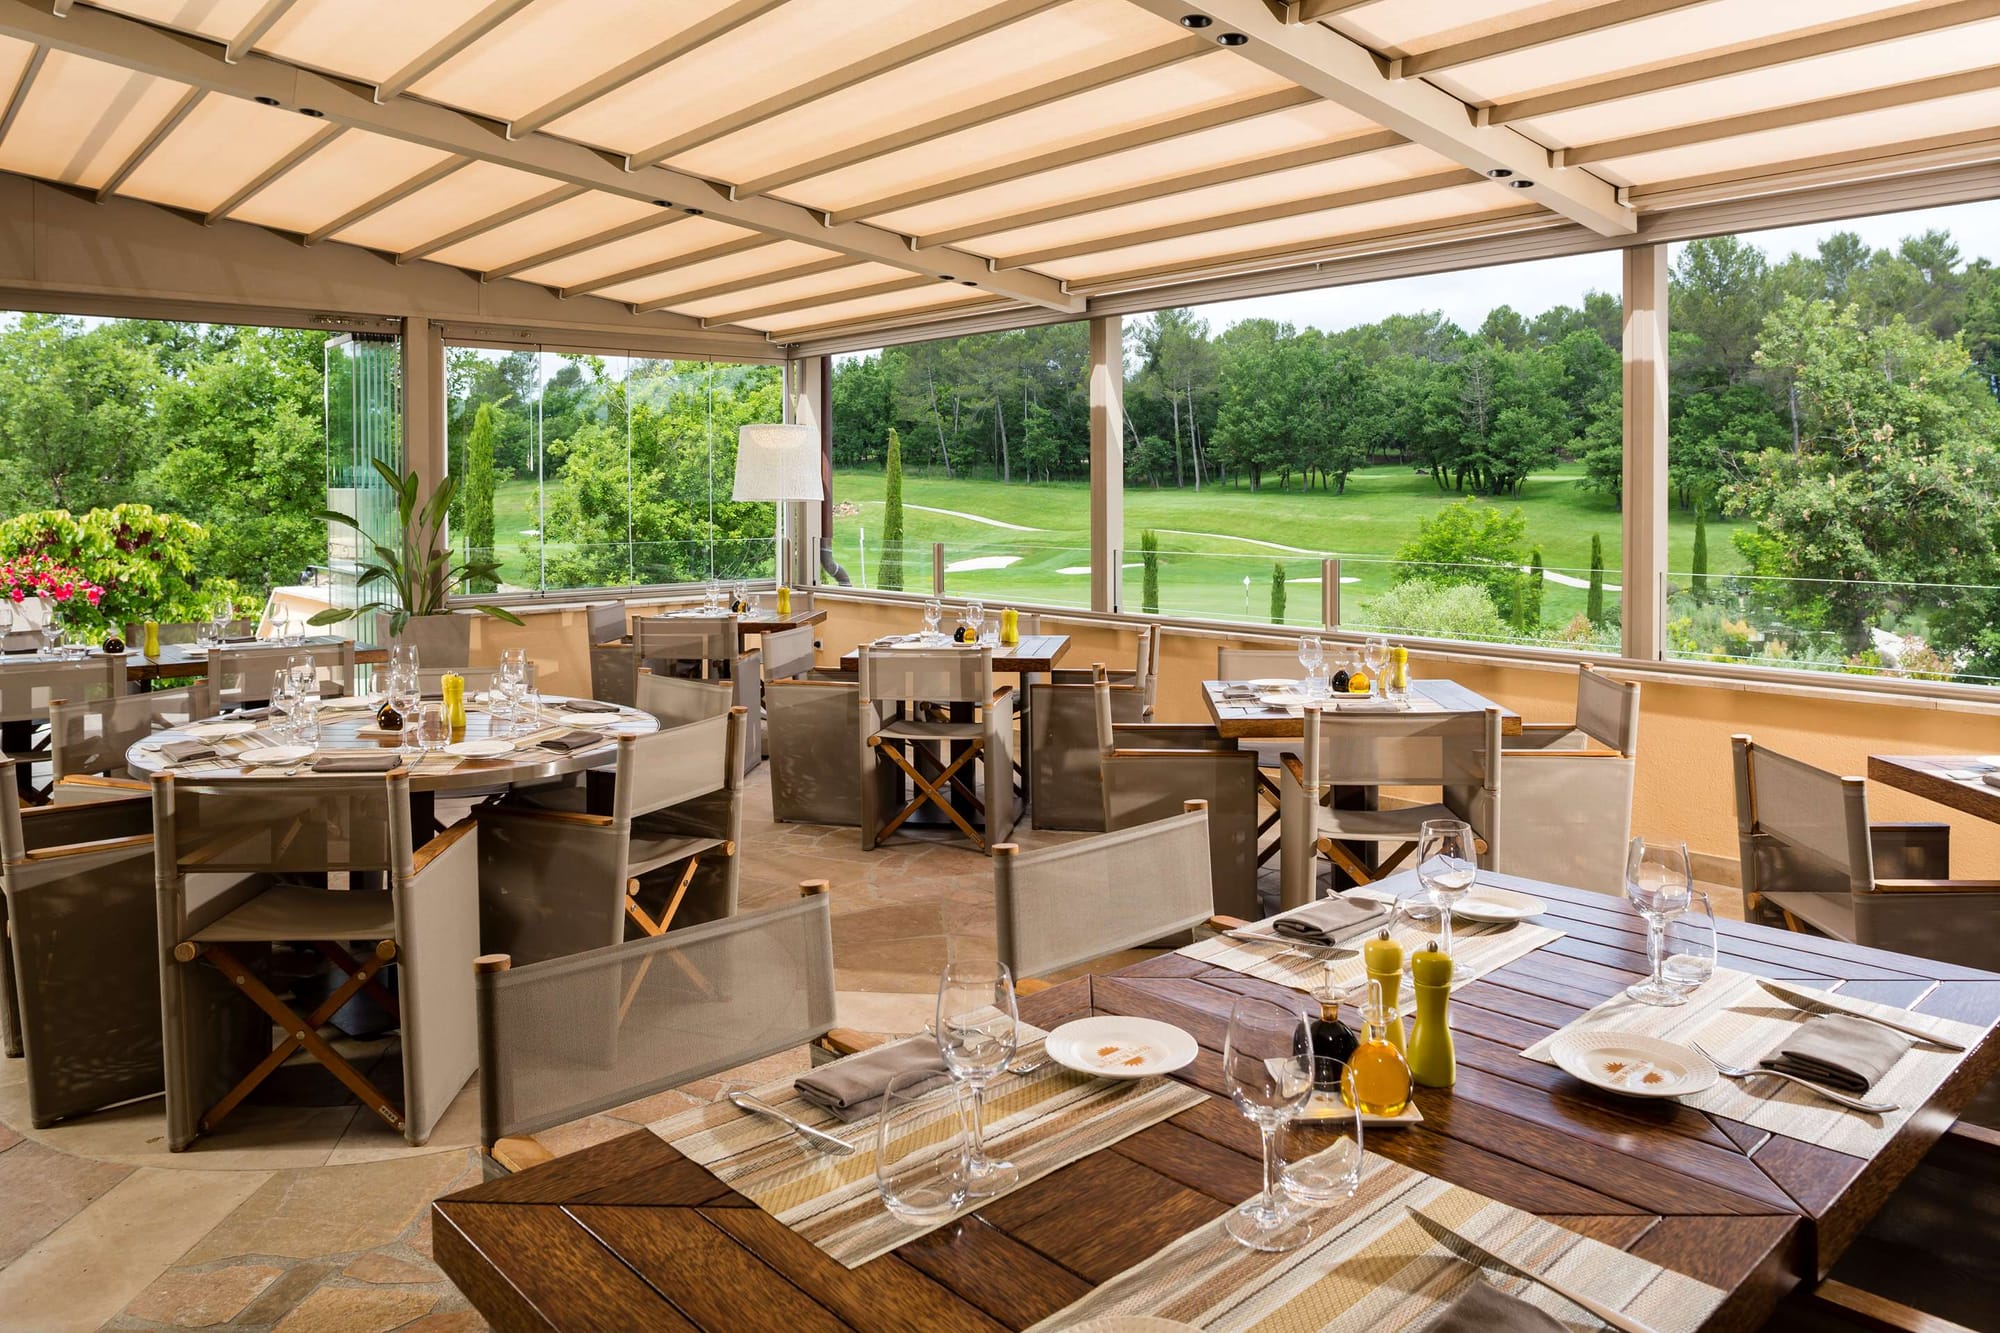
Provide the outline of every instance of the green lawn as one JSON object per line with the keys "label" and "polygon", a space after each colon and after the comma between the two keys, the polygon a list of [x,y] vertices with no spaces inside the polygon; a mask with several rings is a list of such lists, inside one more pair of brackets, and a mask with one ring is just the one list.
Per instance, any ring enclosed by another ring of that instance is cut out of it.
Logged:
{"label": "green lawn", "polygon": [[[1245,618],[1244,576],[1249,576],[1248,619],[1267,619],[1273,562],[1287,565],[1287,623],[1318,624],[1318,561],[1326,554],[1343,558],[1343,608],[1349,614],[1391,582],[1393,554],[1440,505],[1460,497],[1440,495],[1429,477],[1387,466],[1354,474],[1345,495],[1223,487],[1195,491],[1128,487],[1125,497],[1128,601],[1137,604],[1139,532],[1150,526],[1160,534],[1162,610],[1169,614]],[[990,480],[950,480],[905,474],[905,541],[912,553],[906,587],[928,587],[930,542],[945,542],[947,562],[1012,559],[1005,567],[950,571],[946,583],[952,593],[1062,605],[1088,605],[1089,491],[1084,483],[1005,484]],[[1536,475],[1521,498],[1490,501],[1526,515],[1528,546],[1540,546],[1548,570],[1586,583],[1592,534],[1602,537],[1608,585],[1619,583],[1620,515],[1570,468]],[[882,477],[879,471],[839,470],[834,482],[835,500],[860,511],[835,518],[835,551],[858,585],[875,586],[879,575]],[[1551,579],[1545,585],[1543,622],[1558,625],[1584,609],[1586,592]],[[1712,573],[1730,572],[1742,565],[1729,536],[1740,525],[1711,520],[1707,534]],[[1693,517],[1675,512],[1670,527],[1670,568],[1684,572],[1692,561]],[[929,510],[949,510],[1034,530],[1020,531]],[[869,551],[865,571],[856,559],[864,531]]]}

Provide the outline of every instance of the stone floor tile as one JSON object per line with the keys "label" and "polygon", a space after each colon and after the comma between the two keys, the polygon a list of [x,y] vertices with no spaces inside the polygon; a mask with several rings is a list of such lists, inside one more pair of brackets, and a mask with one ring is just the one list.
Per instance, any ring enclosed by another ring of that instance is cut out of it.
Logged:
{"label": "stone floor tile", "polygon": [[23,1141],[20,1134],[4,1124],[0,1124],[0,1153]]}
{"label": "stone floor tile", "polygon": [[244,1328],[268,1328],[305,1299],[336,1270],[333,1266],[325,1263],[307,1262],[292,1265],[244,1311],[237,1317],[236,1326]]}
{"label": "stone floor tile", "polygon": [[358,1287],[322,1286],[277,1323],[276,1333],[388,1333],[429,1312],[438,1301],[434,1294]]}
{"label": "stone floor tile", "polygon": [[839,1026],[877,1033],[905,1033],[918,1031],[933,1019],[935,1004],[934,996],[927,993],[898,994],[844,989],[836,992],[836,1020]]}
{"label": "stone floor tile", "polygon": [[[224,1219],[269,1180],[264,1172],[219,1173],[145,1169],[125,1172],[126,1177],[0,1273],[0,1311],[28,1311],[33,1315],[23,1323],[30,1328],[94,1328],[114,1316],[182,1257],[190,1244]],[[0,1157],[0,1165],[30,1148],[25,1144]]]}
{"label": "stone floor tile", "polygon": [[440,1277],[440,1270],[428,1263],[419,1263],[399,1258],[387,1253],[377,1251],[365,1254],[349,1263],[342,1271],[345,1277],[377,1285],[399,1285],[435,1283]]}
{"label": "stone floor tile", "polygon": [[432,1313],[402,1327],[399,1333],[482,1333],[490,1327],[476,1312],[470,1309],[443,1313]]}
{"label": "stone floor tile", "polygon": [[127,1316],[177,1327],[204,1328],[229,1322],[284,1273],[283,1268],[254,1264],[235,1264],[202,1270],[171,1270],[157,1279],[124,1308]]}
{"label": "stone floor tile", "polygon": [[461,1172],[464,1158],[454,1153],[433,1153],[406,1159],[278,1173],[189,1252],[189,1263],[202,1263],[244,1255],[270,1255],[307,1259],[378,1248],[396,1239],[438,1192]]}
{"label": "stone floor tile", "polygon": [[32,1142],[22,1142],[0,1155],[0,1219],[0,1265],[9,1264],[132,1173],[132,1167],[67,1156]]}

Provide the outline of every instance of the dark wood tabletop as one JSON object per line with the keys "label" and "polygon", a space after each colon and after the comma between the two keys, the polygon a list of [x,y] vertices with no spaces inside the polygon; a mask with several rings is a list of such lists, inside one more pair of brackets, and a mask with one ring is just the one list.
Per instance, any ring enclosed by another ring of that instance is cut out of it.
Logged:
{"label": "dark wood tabletop", "polygon": [[[184,644],[163,644],[158,656],[148,657],[136,652],[127,656],[127,678],[133,681],[173,678],[206,677],[210,672],[208,653],[190,650],[196,645]],[[388,662],[388,648],[357,646],[354,659],[357,665],[378,665]],[[287,646],[276,640],[260,640],[255,642],[227,644],[224,648],[240,650],[262,650]],[[342,640],[333,636],[314,636],[306,639],[299,647],[312,648],[337,645]]]}
{"label": "dark wood tabletop", "polygon": [[797,612],[781,617],[774,611],[756,610],[738,619],[739,635],[777,633],[805,626],[823,623],[828,617],[828,612],[823,608]]}
{"label": "dark wood tabletop", "polygon": [[[2000,773],[2000,765],[1970,755],[1868,756],[1867,778],[1917,795],[1988,821],[2000,822],[2000,789],[1983,780],[1988,773]],[[1953,774],[1972,774],[1967,778]]]}
{"label": "dark wood tabletop", "polygon": [[[1024,673],[1036,674],[1049,672],[1066,652],[1070,642],[1070,636],[1061,634],[1024,634],[1017,645],[994,647],[993,671],[1014,674]],[[859,653],[858,648],[847,652],[840,660],[840,669],[849,671],[858,669]]]}
{"label": "dark wood tabletop", "polygon": [[[1231,682],[1203,681],[1201,695],[1209,713],[1222,737],[1241,739],[1279,739],[1304,737],[1304,718],[1267,709],[1252,700],[1240,703],[1220,699],[1219,688]],[[1451,680],[1424,678],[1411,680],[1411,692],[1435,703],[1445,712],[1482,712],[1488,708],[1499,708],[1502,715],[1502,732],[1506,735],[1522,735],[1523,720],[1519,714]]]}
{"label": "dark wood tabletop", "polygon": [[[1222,1091],[1219,1054],[1231,1001],[1244,993],[1301,997],[1270,984],[1168,953],[1114,973],[1069,981],[1021,1001],[1022,1017],[1045,1027],[1092,1013],[1143,1014],[1175,1023],[1197,1036],[1202,1053],[1178,1076],[1214,1094],[1207,1102],[1079,1161],[861,1267],[849,1271],[645,1130],[436,1201],[432,1217],[436,1260],[498,1329],[743,1328],[749,1311],[766,1327],[995,1330],[1027,1328],[1260,1189],[1257,1135]],[[1922,1112],[1872,1159],[1855,1158],[1670,1102],[1641,1102],[1601,1092],[1520,1053],[1647,971],[1644,926],[1617,898],[1535,884],[1566,936],[1470,984],[1453,996],[1458,1082],[1452,1090],[1418,1090],[1422,1125],[1368,1132],[1367,1148],[1731,1292],[1710,1328],[1754,1329],[1793,1286],[1824,1272],[2000,1063],[2000,1039],[1991,1028]],[[1720,960],[1729,966],[1983,1025],[2000,1016],[2000,975],[1724,921]]]}

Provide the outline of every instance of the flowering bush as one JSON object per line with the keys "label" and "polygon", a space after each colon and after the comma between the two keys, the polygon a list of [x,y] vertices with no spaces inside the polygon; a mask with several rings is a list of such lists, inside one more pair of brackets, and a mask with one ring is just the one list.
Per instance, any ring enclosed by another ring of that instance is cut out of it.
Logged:
{"label": "flowering bush", "polygon": [[[208,539],[205,528],[179,515],[159,513],[147,505],[125,504],[74,515],[65,510],[31,511],[0,522],[0,565],[38,579],[54,569],[58,587],[66,582],[72,591],[67,598],[52,592],[69,627],[82,631],[119,629],[128,623],[151,619],[166,622],[204,618],[209,600],[235,592],[210,581],[197,591],[195,581],[196,556]],[[31,589],[17,576],[12,586],[0,581],[0,591],[11,597],[17,587],[22,598],[38,595],[44,584]]]}
{"label": "flowering bush", "polygon": [[0,562],[0,589],[11,602],[18,604],[33,598],[45,598],[63,607],[79,598],[92,608],[99,606],[105,590],[86,578],[74,568],[58,563],[44,555],[29,554]]}

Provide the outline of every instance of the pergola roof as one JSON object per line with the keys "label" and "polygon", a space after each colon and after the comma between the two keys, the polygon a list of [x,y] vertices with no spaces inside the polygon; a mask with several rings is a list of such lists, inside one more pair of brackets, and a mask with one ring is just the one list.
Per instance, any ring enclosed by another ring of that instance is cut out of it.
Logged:
{"label": "pergola roof", "polygon": [[1806,172],[1819,184],[2000,155],[2000,0],[1365,0],[142,0],[0,0],[0,168],[106,198],[125,195],[213,224],[224,219],[552,289],[790,341],[976,313],[1086,313],[1089,302],[1211,274],[1283,269],[1320,257],[1578,224],[1612,238],[1693,191],[1710,200],[1765,193]]}

